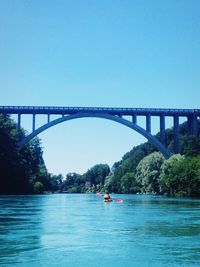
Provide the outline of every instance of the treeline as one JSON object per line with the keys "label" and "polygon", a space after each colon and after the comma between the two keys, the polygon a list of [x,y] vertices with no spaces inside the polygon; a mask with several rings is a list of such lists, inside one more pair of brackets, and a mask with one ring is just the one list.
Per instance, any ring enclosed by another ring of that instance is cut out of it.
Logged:
{"label": "treeline", "polygon": [[189,156],[177,154],[172,156],[170,159],[166,160],[163,157],[159,152],[154,152],[144,157],[138,164],[134,170],[128,170],[120,177],[119,174],[123,167],[123,163],[122,161],[121,166],[116,169],[106,178],[104,186],[104,190],[117,193],[135,193],[158,194],[162,194],[170,196],[177,196],[200,197],[200,156]]}
{"label": "treeline", "polygon": [[17,147],[17,142],[25,136],[25,131],[22,129],[18,132],[16,123],[8,116],[0,115],[0,194],[25,194],[42,193],[45,191],[54,191],[59,190],[60,185],[62,176],[56,176],[48,173],[42,155],[42,150],[39,139],[37,137],[27,144],[23,149],[19,150]]}
{"label": "treeline", "polygon": [[[68,174],[62,186],[62,189],[67,192],[86,192],[107,191],[115,193],[136,193],[159,194],[164,194],[170,196],[177,196],[200,197],[200,139],[194,136],[188,135],[187,123],[183,123],[180,127],[179,135],[180,143],[180,154],[174,155],[166,161],[161,154],[157,152],[155,147],[148,142],[135,147],[129,152],[124,155],[121,161],[115,163],[111,169],[106,165],[99,164],[94,166],[83,175],[75,174],[77,173]],[[166,137],[167,145],[173,152],[173,129],[166,129]],[[159,139],[159,134],[157,134],[157,138]]]}
{"label": "treeline", "polygon": [[104,189],[104,185],[106,177],[108,176],[110,172],[110,167],[106,164],[97,164],[91,168],[85,173],[82,175],[75,173],[67,173],[66,178],[63,182],[61,189],[62,192],[73,193],[94,193],[98,191],[102,191]]}
{"label": "treeline", "polygon": [[[112,193],[131,193],[164,194],[170,196],[179,196],[200,197],[200,137],[188,136],[187,122],[180,125],[179,137],[180,141],[180,154],[174,155],[166,161],[153,145],[148,142],[137,146],[123,156],[122,160],[114,164],[110,170],[108,164],[98,164],[94,166],[82,175],[75,173],[68,173],[63,179],[62,175],[53,175],[48,172],[42,156],[43,152],[41,147],[40,140],[36,138],[29,142],[25,147],[20,150],[17,147],[17,142],[25,136],[26,132],[22,129],[18,132],[16,123],[8,116],[4,116],[0,115],[0,194],[29,194],[49,192],[88,193],[102,192],[106,190]],[[167,145],[173,152],[173,129],[166,129],[166,139]],[[200,124],[197,128],[200,129]],[[159,133],[157,137],[159,140]]]}

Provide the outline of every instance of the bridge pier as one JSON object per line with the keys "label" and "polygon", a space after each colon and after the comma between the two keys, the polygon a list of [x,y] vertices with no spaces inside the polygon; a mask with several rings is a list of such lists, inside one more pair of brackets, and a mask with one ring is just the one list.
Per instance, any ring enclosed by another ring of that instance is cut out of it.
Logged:
{"label": "bridge pier", "polygon": [[165,126],[165,116],[164,115],[160,115],[160,140],[163,145],[166,146],[166,141]]}
{"label": "bridge pier", "polygon": [[180,149],[179,142],[179,117],[180,116],[176,115],[173,117],[174,121],[174,152],[175,154],[179,153]]}
{"label": "bridge pier", "polygon": [[132,115],[132,123],[137,124],[137,119],[136,115]]}
{"label": "bridge pier", "polygon": [[149,113],[146,117],[146,131],[149,133],[151,133],[151,117]]}
{"label": "bridge pier", "polygon": [[36,131],[35,130],[35,124],[36,114],[33,114],[32,128],[32,132]]}
{"label": "bridge pier", "polygon": [[20,131],[21,127],[21,113],[18,114],[18,120],[17,127],[18,133]]}
{"label": "bridge pier", "polygon": [[191,115],[187,117],[188,121],[188,128],[189,134],[196,136],[198,135],[198,121],[197,116],[193,115]]}

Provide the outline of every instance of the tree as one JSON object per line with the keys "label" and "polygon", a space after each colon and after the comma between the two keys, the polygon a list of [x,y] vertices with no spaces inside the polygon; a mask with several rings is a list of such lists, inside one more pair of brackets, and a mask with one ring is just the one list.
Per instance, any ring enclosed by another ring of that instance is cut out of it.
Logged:
{"label": "tree", "polygon": [[106,164],[97,164],[91,168],[84,174],[83,175],[85,182],[90,182],[91,186],[93,191],[96,191],[97,188],[99,190],[101,188],[102,188],[105,181],[106,175],[107,177],[110,172],[110,169],[108,165]]}
{"label": "tree", "polygon": [[40,140],[36,137],[20,150],[17,147],[17,143],[20,139],[25,137],[25,131],[22,129],[18,130],[15,122],[8,116],[4,116],[0,115],[0,177],[1,179],[0,194],[28,194],[38,192],[45,190],[51,190],[50,184],[48,180],[49,176],[42,156],[43,152],[41,147]]}
{"label": "tree", "polygon": [[155,152],[143,158],[138,165],[136,171],[136,179],[141,188],[142,192],[149,193],[159,193],[159,187],[158,180],[160,172],[160,168],[163,162],[164,162],[164,158],[159,152]]}
{"label": "tree", "polygon": [[161,167],[161,170],[159,178],[159,182],[160,192],[174,197],[176,189],[178,186],[179,180],[177,176],[177,172],[179,164],[179,162],[183,161],[185,157],[179,154],[172,155],[169,159],[164,161]]}
{"label": "tree", "polygon": [[183,196],[192,197],[200,197],[200,156],[196,157],[185,157],[178,155],[180,156],[175,156],[167,161],[162,167],[162,171],[160,177],[160,185],[162,192],[170,196],[183,197]]}
{"label": "tree", "polygon": [[105,191],[112,192],[116,192],[114,177],[114,176],[115,175],[111,174],[106,177],[103,189]]}
{"label": "tree", "polygon": [[129,172],[125,174],[121,179],[121,189],[122,193],[136,193],[140,191],[140,190],[137,180],[136,182],[135,173],[131,172]]}
{"label": "tree", "polygon": [[38,181],[34,184],[34,192],[37,193],[42,193],[43,191],[43,187],[44,187],[42,183]]}
{"label": "tree", "polygon": [[[85,183],[84,179],[81,175],[74,172],[73,173],[69,173],[66,175],[66,179],[62,182],[61,189],[61,191],[65,191],[71,193],[81,193],[82,191],[83,186],[84,188]],[[61,180],[63,180],[62,178]]]}
{"label": "tree", "polygon": [[181,153],[187,156],[195,156],[200,155],[200,137],[198,137],[191,135],[184,135],[186,136],[182,136],[180,140],[181,146]]}

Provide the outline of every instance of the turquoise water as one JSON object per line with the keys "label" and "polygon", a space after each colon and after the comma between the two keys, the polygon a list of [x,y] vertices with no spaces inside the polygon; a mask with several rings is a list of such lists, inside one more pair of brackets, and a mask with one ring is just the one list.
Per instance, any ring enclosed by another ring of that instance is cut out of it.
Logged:
{"label": "turquoise water", "polygon": [[[54,194],[52,195],[20,196],[0,196],[0,266],[18,266],[22,267],[49,266],[95,267],[102,266],[114,267],[167,266],[200,266],[200,200],[182,199],[175,199],[155,196],[135,195],[112,195],[116,199],[111,203],[104,203],[101,197],[91,194]],[[116,198],[123,198],[124,203],[117,203]]]}

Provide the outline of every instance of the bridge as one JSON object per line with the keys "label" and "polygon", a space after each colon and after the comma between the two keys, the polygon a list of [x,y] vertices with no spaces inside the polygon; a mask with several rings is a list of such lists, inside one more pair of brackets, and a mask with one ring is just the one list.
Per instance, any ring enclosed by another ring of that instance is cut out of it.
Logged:
{"label": "bridge", "polygon": [[[198,135],[198,121],[200,117],[200,109],[171,109],[149,108],[122,108],[100,107],[77,107],[33,106],[0,106],[0,113],[5,116],[10,115],[17,114],[17,119],[18,131],[21,127],[21,116],[27,114],[32,114],[32,132],[30,133],[23,139],[18,142],[18,147],[21,148],[29,142],[33,138],[45,130],[62,122],[80,118],[92,117],[105,119],[117,122],[130,128],[142,135],[151,143],[163,154],[165,158],[169,158],[173,152],[169,150],[166,145],[165,120],[166,117],[173,117],[173,123],[174,153],[179,153],[179,120],[181,117],[185,117],[188,123],[188,134],[196,136]],[[151,132],[151,117],[159,117],[160,138],[158,140]],[[47,120],[45,124],[36,129],[36,119],[37,115],[43,115],[47,116]],[[146,117],[146,123],[145,127],[138,126],[137,119],[141,116]],[[51,115],[59,115],[61,117],[51,120]]]}

